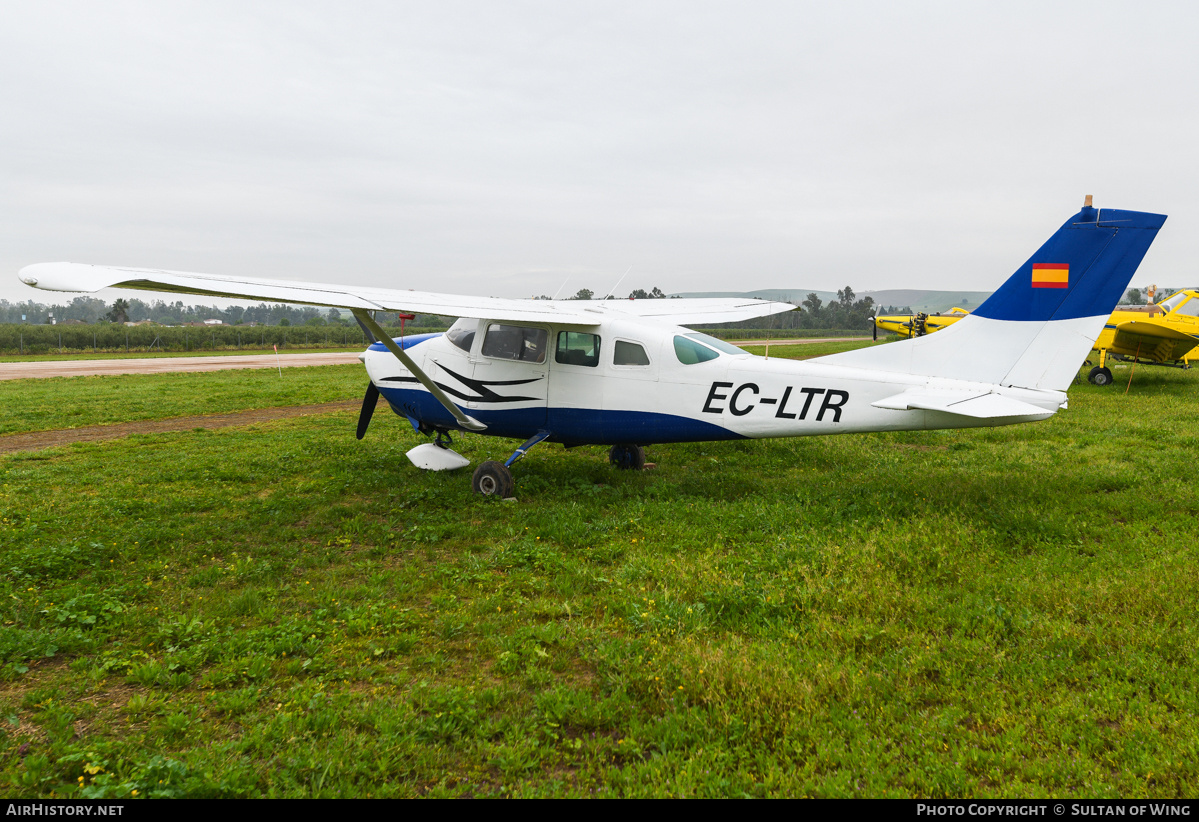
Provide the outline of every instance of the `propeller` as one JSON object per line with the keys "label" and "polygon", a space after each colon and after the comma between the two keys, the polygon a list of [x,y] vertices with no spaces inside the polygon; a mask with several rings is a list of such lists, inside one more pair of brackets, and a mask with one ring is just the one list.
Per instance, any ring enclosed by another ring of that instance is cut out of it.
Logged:
{"label": "propeller", "polygon": [[364,438],[378,400],[380,393],[372,381],[368,386],[364,399],[357,426],[357,439],[360,440]]}
{"label": "propeller", "polygon": [[[367,430],[379,397],[379,392],[374,383],[370,381],[365,395],[357,426],[357,440],[363,439]],[[376,337],[362,320],[355,317],[368,340],[373,344],[377,342]]]}
{"label": "propeller", "polygon": [[872,326],[872,330],[873,340],[877,341],[878,338],[877,335],[878,328],[877,323],[877,317],[873,316],[869,318]]}

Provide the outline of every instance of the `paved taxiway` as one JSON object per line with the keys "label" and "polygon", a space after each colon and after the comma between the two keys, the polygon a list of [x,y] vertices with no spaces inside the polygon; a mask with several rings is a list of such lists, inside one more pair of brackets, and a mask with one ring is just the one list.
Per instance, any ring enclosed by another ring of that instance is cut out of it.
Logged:
{"label": "paved taxiway", "polygon": [[310,353],[280,354],[277,361],[275,354],[230,356],[207,356],[116,359],[33,361],[0,363],[0,380],[58,377],[210,371],[236,369],[276,368],[276,363],[283,367],[334,365],[358,363],[359,352],[322,352]]}

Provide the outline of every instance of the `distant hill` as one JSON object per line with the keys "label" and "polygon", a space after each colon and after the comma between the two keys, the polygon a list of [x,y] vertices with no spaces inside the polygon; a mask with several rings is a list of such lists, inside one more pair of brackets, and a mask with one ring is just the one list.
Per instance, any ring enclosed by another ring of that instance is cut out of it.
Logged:
{"label": "distant hill", "polygon": [[[910,289],[890,289],[875,291],[855,292],[856,299],[868,296],[872,297],[876,305],[901,307],[910,306],[913,310],[931,313],[947,311],[958,305],[971,311],[980,305],[992,292],[964,291],[941,291]],[[836,292],[807,289],[784,289],[777,288],[742,292],[686,292],[670,295],[681,297],[743,297],[787,301],[799,304],[811,293],[815,293],[825,304],[836,300]]]}

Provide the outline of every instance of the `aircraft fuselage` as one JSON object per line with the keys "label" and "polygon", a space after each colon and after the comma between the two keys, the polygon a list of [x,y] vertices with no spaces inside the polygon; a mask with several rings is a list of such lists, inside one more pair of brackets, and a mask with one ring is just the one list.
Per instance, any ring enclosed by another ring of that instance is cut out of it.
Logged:
{"label": "aircraft fuselage", "polygon": [[[816,435],[869,431],[993,426],[1046,419],[1065,403],[1064,392],[999,387],[994,385],[752,355],[726,345],[720,351],[691,329],[606,318],[588,327],[459,321],[449,333],[409,338],[403,342],[406,353],[471,417],[487,425],[486,434],[523,439],[548,430],[553,441],[571,444],[637,444]],[[458,430],[458,423],[381,344],[375,344],[362,355],[371,379],[394,410],[424,429]],[[980,420],[939,411],[879,408],[872,404],[913,388],[945,392],[997,393],[1042,408],[1043,413]],[[491,332],[516,337],[522,345],[504,347],[487,341]]]}

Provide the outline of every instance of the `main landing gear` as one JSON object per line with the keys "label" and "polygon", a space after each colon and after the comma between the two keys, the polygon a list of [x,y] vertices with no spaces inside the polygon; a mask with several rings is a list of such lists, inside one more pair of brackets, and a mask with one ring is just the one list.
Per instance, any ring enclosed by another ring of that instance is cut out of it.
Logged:
{"label": "main landing gear", "polygon": [[621,470],[642,470],[646,463],[644,449],[638,445],[615,445],[609,450],[609,463]]}
{"label": "main landing gear", "polygon": [[1111,372],[1106,366],[1107,354],[1107,350],[1099,350],[1099,363],[1096,367],[1092,368],[1088,375],[1088,381],[1095,385],[1101,386],[1110,385],[1113,381],[1113,377]]}
{"label": "main landing gear", "polygon": [[[487,496],[511,497],[515,489],[515,484],[510,469],[511,465],[524,456],[532,447],[550,436],[549,431],[540,433],[523,444],[503,463],[496,461],[486,461],[477,468],[472,478],[472,487],[475,492]],[[610,449],[609,460],[612,465],[623,470],[642,470],[646,464],[644,449],[638,445],[617,445]]]}
{"label": "main landing gear", "polygon": [[472,488],[477,493],[489,496],[497,495],[503,498],[511,498],[516,487],[510,469],[513,464],[524,456],[533,447],[551,436],[550,431],[541,431],[526,441],[504,462],[486,461],[477,468],[472,478]]}
{"label": "main landing gear", "polygon": [[488,496],[497,495],[502,498],[507,498],[513,496],[515,485],[511,472],[505,464],[495,461],[486,461],[479,466],[474,473],[472,480],[473,490],[477,493]]}
{"label": "main landing gear", "polygon": [[[526,455],[528,451],[551,436],[551,432],[541,431],[517,448],[511,456],[503,462],[491,460],[481,463],[472,476],[472,488],[476,493],[487,496],[512,497],[515,490],[515,483],[510,466]],[[410,450],[408,456],[416,466],[428,470],[453,470],[469,464],[465,458],[448,448],[451,443],[448,433],[439,431],[437,441],[419,446]],[[624,470],[640,470],[646,467],[644,447],[637,445],[616,445],[609,450],[609,462],[617,468]]]}

